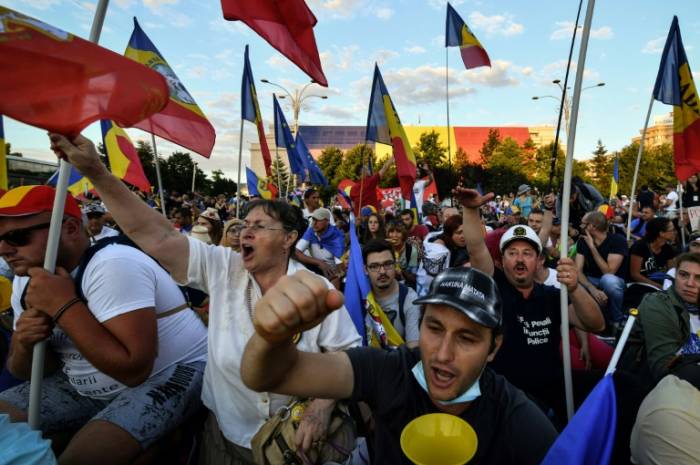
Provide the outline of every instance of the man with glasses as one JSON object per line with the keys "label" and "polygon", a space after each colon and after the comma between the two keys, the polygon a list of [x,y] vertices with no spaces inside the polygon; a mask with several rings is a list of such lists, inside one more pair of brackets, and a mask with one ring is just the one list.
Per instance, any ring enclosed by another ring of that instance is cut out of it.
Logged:
{"label": "man with glasses", "polygon": [[[420,308],[413,303],[418,297],[414,290],[396,280],[396,262],[391,244],[384,240],[370,240],[362,249],[363,261],[365,265],[365,271],[369,279],[375,299],[386,315],[393,327],[409,347],[417,347],[419,338]],[[367,318],[372,318],[368,313]]]}
{"label": "man with glasses", "polygon": [[[240,377],[240,363],[245,344],[255,331],[252,322],[255,304],[279,281],[288,282],[289,276],[304,267],[291,257],[297,241],[307,226],[300,209],[282,201],[258,200],[248,204],[240,237],[241,253],[226,247],[210,246],[181,234],[159,213],[147,207],[117,178],[111,174],[101,162],[93,143],[81,135],[71,140],[57,134],[50,134],[51,148],[56,153],[64,154],[75,167],[91,181],[122,231],[149,255],[157,259],[176,281],[208,293],[210,300],[208,358],[201,399],[210,411],[205,427],[200,463],[205,465],[223,463],[254,464],[250,440],[271,416],[292,401],[292,397],[254,392],[245,387]],[[361,341],[347,311],[342,308],[322,323],[299,334],[294,340],[301,351],[332,352],[358,345]],[[296,434],[297,446],[305,451],[325,437],[335,402],[331,400],[315,399],[306,409]],[[327,280],[323,280],[324,285],[331,286]]]}
{"label": "man with glasses", "polygon": [[105,209],[101,205],[95,204],[90,204],[84,207],[83,212],[87,217],[88,220],[87,229],[90,236],[90,241],[92,245],[102,238],[117,236],[119,232],[105,225]]}
{"label": "man with glasses", "polygon": [[[33,346],[40,341],[48,341],[40,413],[40,430],[48,434],[66,430],[79,430],[60,457],[60,463],[101,463],[107,455],[111,464],[132,464],[152,445],[198,410],[207,348],[206,328],[189,306],[175,283],[155,261],[135,247],[116,243],[91,248],[78,205],[72,196],[66,195],[64,218],[61,224],[56,274],[51,274],[41,268],[46,250],[55,190],[48,186],[23,186],[10,191],[0,198],[0,253],[17,275],[13,281],[12,304],[14,312],[14,329],[7,366],[11,373],[24,380],[30,379]],[[26,421],[30,386],[27,382],[0,393],[0,412],[9,414],[13,421]]]}

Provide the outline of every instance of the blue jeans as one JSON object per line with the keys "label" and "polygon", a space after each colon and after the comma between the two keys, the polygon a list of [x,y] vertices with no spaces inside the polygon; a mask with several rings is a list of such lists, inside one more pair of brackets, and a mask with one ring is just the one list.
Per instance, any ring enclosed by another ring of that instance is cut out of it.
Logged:
{"label": "blue jeans", "polygon": [[604,292],[608,298],[608,305],[603,311],[607,322],[620,322],[625,319],[622,310],[623,299],[626,286],[624,279],[612,274],[605,274],[600,278],[596,278],[587,276],[588,281],[596,287]]}

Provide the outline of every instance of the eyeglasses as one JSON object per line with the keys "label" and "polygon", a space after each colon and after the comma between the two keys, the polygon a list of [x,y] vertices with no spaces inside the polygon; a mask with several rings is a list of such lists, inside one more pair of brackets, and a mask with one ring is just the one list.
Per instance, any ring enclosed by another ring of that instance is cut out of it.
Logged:
{"label": "eyeglasses", "polygon": [[376,263],[368,264],[367,266],[368,270],[372,272],[377,272],[381,270],[379,269],[382,269],[386,271],[390,270],[394,268],[396,262],[392,260],[393,261],[389,261],[382,263]]}
{"label": "eyeglasses", "polygon": [[0,236],[0,242],[4,242],[12,247],[18,247],[25,246],[31,241],[31,233],[34,231],[44,229],[49,227],[51,223],[42,223],[39,224],[6,232],[6,233]]}
{"label": "eyeglasses", "polygon": [[235,226],[231,226],[227,231],[227,234],[231,233],[238,234],[241,232],[244,227],[243,225],[233,225]]}
{"label": "eyeglasses", "polygon": [[278,228],[266,226],[258,223],[252,224],[244,223],[241,229],[241,233],[245,229],[251,230],[255,234],[265,231],[283,231],[285,228]]}

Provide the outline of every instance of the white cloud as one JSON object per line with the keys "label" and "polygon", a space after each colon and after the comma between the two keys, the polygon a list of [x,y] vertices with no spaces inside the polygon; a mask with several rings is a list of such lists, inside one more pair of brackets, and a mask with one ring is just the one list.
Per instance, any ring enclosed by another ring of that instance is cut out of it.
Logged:
{"label": "white cloud", "polygon": [[375,56],[375,60],[380,66],[386,62],[391,59],[399,56],[399,53],[395,52],[396,51],[382,49],[376,52]]}
{"label": "white cloud", "polygon": [[[550,63],[544,66],[540,71],[533,73],[533,77],[538,80],[543,84],[550,85],[553,79],[560,79],[563,83],[566,71],[567,60],[562,59],[556,62]],[[590,68],[584,69],[584,78],[590,80],[599,80],[600,76],[599,72]],[[572,61],[569,77],[569,85],[573,88],[577,66],[576,61]]]}
{"label": "white cloud", "polygon": [[509,75],[509,70],[514,69],[512,63],[504,60],[494,60],[491,67],[482,67],[466,72],[466,79],[473,83],[494,87],[500,87],[515,86],[519,84],[519,81],[515,78]]}
{"label": "white cloud", "polygon": [[444,46],[445,42],[445,36],[441,34],[441,35],[436,36],[431,39],[431,44],[435,46]]}
{"label": "white cloud", "polygon": [[288,69],[292,67],[291,62],[286,58],[280,54],[276,53],[266,60],[266,63],[270,66],[279,69]]}
{"label": "white cloud", "polygon": [[[435,9],[445,9],[446,7],[446,0],[428,0],[428,5]],[[466,2],[466,0],[451,0],[450,3],[453,7],[456,7]]]}
{"label": "white cloud", "polygon": [[390,19],[394,14],[395,12],[394,10],[388,7],[380,7],[374,10],[374,14],[377,18],[381,19],[386,20]]}
{"label": "white cloud", "polygon": [[325,105],[315,112],[315,114],[323,115],[336,120],[347,121],[351,121],[355,119],[358,113],[355,109],[350,108],[343,106]]}
{"label": "white cloud", "polygon": [[404,48],[405,51],[411,54],[421,54],[426,52],[426,48],[419,46],[415,45],[417,46],[408,47]]}
{"label": "white cloud", "polygon": [[355,53],[359,51],[359,46],[355,45],[349,45],[341,47],[334,46],[332,50],[327,50],[320,53],[320,58],[322,63],[323,69],[328,72],[335,71],[345,71],[349,69],[353,66],[354,62],[353,58]]}
{"label": "white cloud", "polygon": [[651,54],[657,54],[662,52],[665,44],[666,37],[664,36],[654,39],[648,41],[642,50],[642,53]]}
{"label": "white cloud", "polygon": [[333,18],[340,19],[348,19],[353,17],[355,13],[365,6],[367,0],[310,0],[308,3],[312,10],[319,13],[328,15]]}
{"label": "white cloud", "polygon": [[36,9],[43,10],[45,10],[62,3],[62,0],[32,0],[31,2],[31,6]]}
{"label": "white cloud", "polygon": [[152,10],[156,10],[160,8],[161,6],[166,5],[172,5],[177,4],[179,0],[143,0],[143,4],[147,7]]}
{"label": "white cloud", "polygon": [[[559,21],[555,23],[555,29],[550,36],[550,40],[557,40],[570,39],[572,35],[574,26],[574,22],[570,21]],[[614,35],[612,28],[609,26],[603,26],[597,29],[591,29],[590,33],[590,37],[596,39],[611,39]],[[583,28],[579,25],[579,29]]]}
{"label": "white cloud", "polygon": [[691,74],[693,74],[695,80],[700,80],[700,71],[695,71]]}
{"label": "white cloud", "polygon": [[130,9],[133,5],[135,0],[115,0],[115,4],[119,7],[126,10],[126,9]]}
{"label": "white cloud", "polygon": [[484,31],[488,36],[495,35],[511,36],[520,34],[524,31],[524,27],[522,24],[514,22],[514,16],[508,13],[500,15],[487,16],[477,11],[469,14],[469,24],[472,29]]}

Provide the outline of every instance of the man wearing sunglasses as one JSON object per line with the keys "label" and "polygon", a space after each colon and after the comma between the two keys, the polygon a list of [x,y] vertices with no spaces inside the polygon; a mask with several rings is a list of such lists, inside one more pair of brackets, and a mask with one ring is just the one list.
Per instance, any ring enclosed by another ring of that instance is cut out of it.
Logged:
{"label": "man wearing sunglasses", "polygon": [[[16,275],[13,284],[12,300],[14,327],[7,367],[17,378],[29,380],[31,371],[33,346],[40,341],[48,341],[40,414],[40,430],[49,434],[64,430],[78,430],[59,459],[61,463],[86,463],[132,464],[147,449],[198,409],[206,354],[206,329],[166,271],[147,255],[134,247],[117,243],[90,247],[89,238],[81,219],[81,212],[74,198],[67,194],[63,220],[61,224],[56,274],[50,274],[41,268],[45,254],[55,190],[48,186],[24,186],[8,191],[0,200],[0,256],[6,260]],[[0,413],[8,413],[13,421],[26,421],[30,383],[26,382],[0,393]]]}

